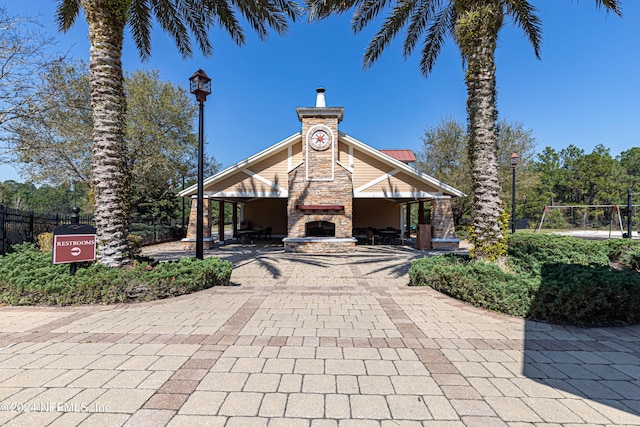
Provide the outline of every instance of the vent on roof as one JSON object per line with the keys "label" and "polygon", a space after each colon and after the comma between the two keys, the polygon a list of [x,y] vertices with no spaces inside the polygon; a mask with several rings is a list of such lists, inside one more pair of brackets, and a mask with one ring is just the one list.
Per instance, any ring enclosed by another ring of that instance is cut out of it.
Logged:
{"label": "vent on roof", "polygon": [[324,108],[326,107],[326,103],[325,94],[324,96],[325,89],[323,88],[317,88],[316,90],[317,94],[316,99],[316,108]]}

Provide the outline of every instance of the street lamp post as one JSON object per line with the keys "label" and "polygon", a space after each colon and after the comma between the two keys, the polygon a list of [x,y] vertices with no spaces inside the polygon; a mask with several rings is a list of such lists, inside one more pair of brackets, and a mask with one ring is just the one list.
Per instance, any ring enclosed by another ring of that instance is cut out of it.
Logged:
{"label": "street lamp post", "polygon": [[203,201],[204,197],[203,183],[204,155],[204,144],[203,140],[204,128],[203,120],[204,104],[206,98],[211,92],[211,80],[201,68],[190,77],[190,92],[196,95],[196,99],[199,105],[198,164],[197,190],[196,245],[196,258],[201,260],[203,259],[204,233]]}
{"label": "street lamp post", "polygon": [[628,188],[628,204],[627,202],[628,214],[627,218],[628,222],[627,227],[628,229],[627,236],[630,240],[632,237],[632,207],[633,209],[632,200],[632,188]]}
{"label": "street lamp post", "polygon": [[516,153],[512,153],[510,158],[510,162],[512,169],[512,225],[511,229],[512,233],[516,233],[516,168],[519,162],[519,157]]}

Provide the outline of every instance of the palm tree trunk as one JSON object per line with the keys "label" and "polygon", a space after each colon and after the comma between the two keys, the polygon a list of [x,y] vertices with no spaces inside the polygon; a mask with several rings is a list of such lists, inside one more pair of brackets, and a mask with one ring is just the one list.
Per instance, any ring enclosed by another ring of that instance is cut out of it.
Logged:
{"label": "palm tree trunk", "polygon": [[474,258],[484,260],[495,260],[506,254],[506,249],[504,228],[501,224],[502,207],[499,194],[500,186],[498,177],[496,123],[497,116],[496,101],[495,52],[498,33],[503,21],[503,16],[499,0],[462,0],[458,2],[459,11],[458,20],[456,24],[456,35],[464,57],[468,65],[465,80],[468,93],[467,106],[469,122],[470,147],[469,152],[472,167],[473,183],[473,216],[474,232],[472,237]]}
{"label": "palm tree trunk", "polygon": [[124,92],[121,58],[127,4],[128,0],[119,0],[117,6],[113,0],[81,0],[89,26],[90,54],[91,98],[93,114],[93,193],[95,201],[95,219],[97,231],[98,260],[103,264],[114,267],[118,267],[125,263],[128,248],[127,237],[130,210],[129,206],[130,180],[126,165],[126,152],[124,140],[126,103]]}

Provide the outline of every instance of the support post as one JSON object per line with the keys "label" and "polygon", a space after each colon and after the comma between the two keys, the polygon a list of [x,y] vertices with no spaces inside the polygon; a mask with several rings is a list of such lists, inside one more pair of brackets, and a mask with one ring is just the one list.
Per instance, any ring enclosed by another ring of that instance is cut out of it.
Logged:
{"label": "support post", "polygon": [[238,236],[237,232],[238,230],[238,205],[237,201],[232,203],[233,209],[232,215],[233,231],[233,235],[232,233],[233,238],[237,238]]}
{"label": "support post", "polygon": [[224,208],[225,202],[222,200],[220,200],[219,203],[218,227],[219,240],[222,244],[223,243],[225,239],[225,235],[224,228],[225,227],[224,220]]}
{"label": "support post", "polygon": [[34,231],[35,233],[34,222],[34,211],[30,209],[29,214],[29,239],[30,243],[34,243],[35,242]]}
{"label": "support post", "polygon": [[[79,215],[80,209],[76,206],[75,206],[71,209],[72,213],[70,219],[70,223],[73,224],[79,224]],[[77,263],[73,262],[70,265],[70,276],[74,276],[77,270]]]}
{"label": "support post", "polygon": [[5,255],[6,251],[6,235],[5,230],[6,232],[5,223],[5,207],[3,202],[1,205],[0,203],[0,254]]}
{"label": "support post", "polygon": [[406,213],[405,211],[406,219],[405,223],[406,229],[406,237],[409,238],[411,237],[411,205],[410,203],[406,203]]}
{"label": "support post", "polygon": [[203,208],[204,192],[203,188],[204,150],[204,144],[203,139],[204,129],[203,116],[204,104],[201,100],[199,103],[199,129],[198,152],[197,202],[196,235],[196,258],[202,260],[203,258],[204,229]]}
{"label": "support post", "polygon": [[632,188],[628,188],[628,199],[627,203],[628,213],[628,227],[627,238],[631,239],[632,237],[632,207],[633,209],[632,202]]}
{"label": "support post", "polygon": [[516,167],[512,167],[512,217],[511,232],[514,233],[516,232]]}

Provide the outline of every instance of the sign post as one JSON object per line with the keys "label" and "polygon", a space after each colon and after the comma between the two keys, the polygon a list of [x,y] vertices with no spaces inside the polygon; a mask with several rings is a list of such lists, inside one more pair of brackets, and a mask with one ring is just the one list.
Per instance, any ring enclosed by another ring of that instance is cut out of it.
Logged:
{"label": "sign post", "polygon": [[54,228],[53,233],[53,253],[52,264],[70,263],[70,275],[75,275],[78,262],[92,261],[96,259],[96,228],[89,225],[78,224],[77,212],[74,212],[75,218],[72,214],[72,224],[66,224]]}

